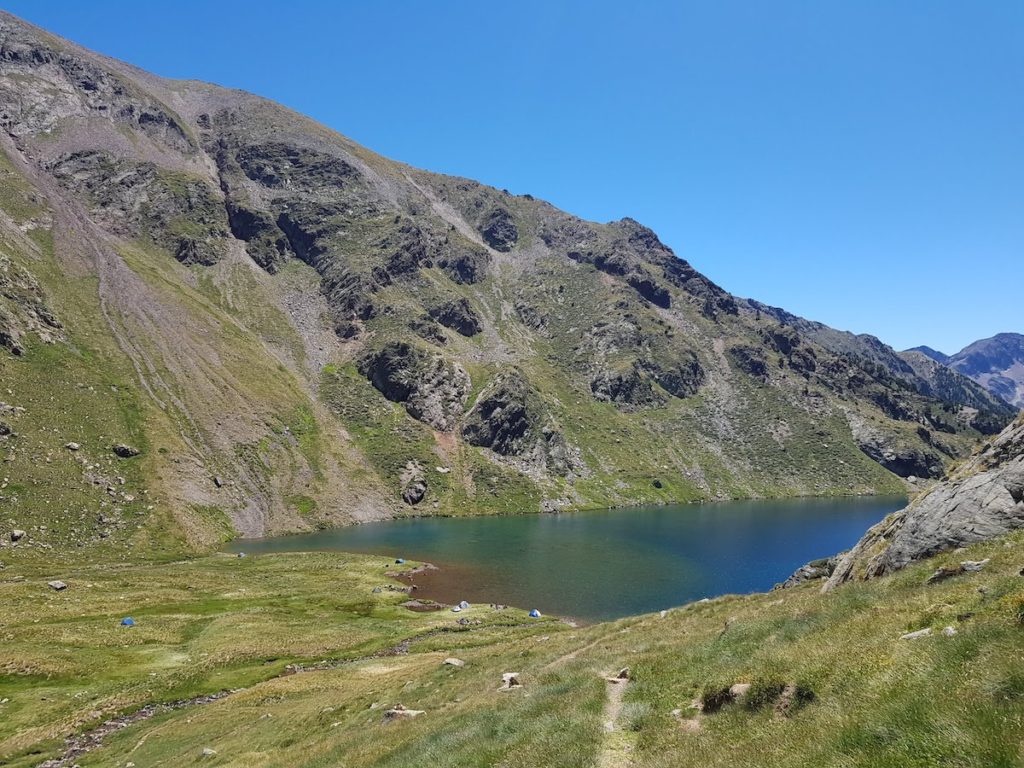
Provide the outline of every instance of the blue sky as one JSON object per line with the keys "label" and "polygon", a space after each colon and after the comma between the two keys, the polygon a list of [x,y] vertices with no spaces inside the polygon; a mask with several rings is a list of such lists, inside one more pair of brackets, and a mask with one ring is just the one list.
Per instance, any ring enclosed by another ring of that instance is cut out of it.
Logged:
{"label": "blue sky", "polygon": [[585,218],[604,221],[630,215],[655,229],[667,244],[727,289],[854,332],[870,332],[899,348],[924,343],[950,352],[997,331],[1024,331],[1024,2],[930,0],[633,2],[315,2],[7,0],[2,7],[88,47],[169,77],[196,78],[257,92],[304,112],[380,153],[431,170],[471,177],[517,193],[532,193]]}

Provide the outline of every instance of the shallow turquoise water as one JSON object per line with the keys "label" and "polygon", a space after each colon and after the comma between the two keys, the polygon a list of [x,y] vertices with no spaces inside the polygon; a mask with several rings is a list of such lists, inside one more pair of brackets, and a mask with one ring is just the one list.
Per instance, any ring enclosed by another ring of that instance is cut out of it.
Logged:
{"label": "shallow turquoise water", "polygon": [[499,602],[585,620],[601,620],[658,610],[718,594],[766,591],[807,561],[836,553],[853,545],[866,529],[906,503],[902,497],[870,497],[737,502],[646,507],[552,515],[462,518],[428,518],[386,521],[304,535],[234,541],[229,550],[256,554],[269,552],[327,550],[368,553],[428,561],[441,566],[441,572],[423,577],[421,594],[448,602]]}

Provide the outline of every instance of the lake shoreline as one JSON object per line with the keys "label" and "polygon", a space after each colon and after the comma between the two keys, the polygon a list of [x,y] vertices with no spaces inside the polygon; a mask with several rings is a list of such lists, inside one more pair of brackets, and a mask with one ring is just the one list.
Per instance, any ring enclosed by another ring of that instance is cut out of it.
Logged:
{"label": "lake shoreline", "polygon": [[307,534],[231,542],[227,550],[252,553],[286,551],[333,551],[369,554],[388,558],[387,575],[394,578],[406,567],[395,560],[436,565],[399,580],[417,588],[413,594],[442,603],[508,604],[589,623],[653,612],[719,595],[768,591],[807,562],[849,548],[870,527],[906,504],[906,497],[864,497],[805,497],[787,500],[750,500],[693,505],[655,506],[542,515],[404,518]]}

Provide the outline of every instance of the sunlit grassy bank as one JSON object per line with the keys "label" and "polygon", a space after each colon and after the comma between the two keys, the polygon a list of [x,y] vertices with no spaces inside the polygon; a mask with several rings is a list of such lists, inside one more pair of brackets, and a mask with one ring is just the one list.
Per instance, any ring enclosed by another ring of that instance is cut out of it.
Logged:
{"label": "sunlit grassy bank", "polygon": [[[162,565],[84,566],[50,573],[36,565],[8,566],[0,581],[0,765],[31,766],[65,752],[65,738],[153,702],[178,702],[205,694],[234,691],[214,702],[181,705],[113,732],[72,762],[85,766],[171,766],[192,764],[252,766],[443,766],[734,765],[1018,766],[1024,714],[1023,536],[1018,535],[915,566],[894,577],[821,595],[815,586],[761,595],[729,597],[579,630],[556,620],[530,620],[522,610],[475,606],[464,612],[414,613],[400,606],[409,596],[387,588],[394,563],[378,557],[301,554],[238,558],[222,555]],[[702,693],[741,682],[769,690],[759,710],[739,701],[704,715],[689,707]],[[982,571],[926,586],[925,579],[940,564],[965,559],[992,559]],[[778,713],[772,682],[797,683],[814,697],[785,716]],[[629,666],[621,708],[608,709],[605,675]],[[385,724],[384,711],[399,703],[425,714]],[[503,672],[520,672],[523,688],[499,692]],[[932,636],[901,641],[902,633],[928,627]],[[56,577],[69,585],[59,593],[46,585]],[[118,625],[125,615],[137,620],[133,629]],[[463,668],[442,663],[449,656],[465,661]]]}

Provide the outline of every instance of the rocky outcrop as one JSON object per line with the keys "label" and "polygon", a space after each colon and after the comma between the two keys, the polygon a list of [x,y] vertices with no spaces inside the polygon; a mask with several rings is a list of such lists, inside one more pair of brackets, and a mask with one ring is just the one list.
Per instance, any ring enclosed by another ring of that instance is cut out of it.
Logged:
{"label": "rocky outcrop", "polygon": [[180,152],[193,150],[193,144],[178,117],[162,103],[141,91],[123,78],[50,38],[40,35],[9,17],[0,17],[0,126],[10,135],[19,137],[40,133],[52,134],[70,120],[111,120],[116,124],[138,132],[155,143]]}
{"label": "rocky outcrop", "polygon": [[458,299],[449,301],[433,308],[429,312],[430,316],[442,325],[451,329],[466,337],[471,337],[481,332],[482,326],[480,319],[466,298],[462,297]]}
{"label": "rocky outcrop", "polygon": [[520,372],[514,369],[503,373],[483,392],[466,417],[462,432],[463,438],[471,445],[487,448],[500,455],[524,458],[544,467],[555,474],[564,475],[571,469],[570,451],[562,435],[554,427],[540,397]]}
{"label": "rocky outcrop", "polygon": [[610,402],[625,410],[632,410],[645,407],[653,407],[665,403],[664,399],[655,392],[650,379],[643,372],[640,364],[635,362],[627,367],[620,369],[603,369],[598,371],[590,381],[591,392],[597,400]]}
{"label": "rocky outcrop", "polygon": [[506,209],[499,207],[494,207],[485,217],[481,225],[480,232],[485,242],[494,249],[500,251],[510,251],[518,240],[519,232],[511,215]]}
{"label": "rocky outcrop", "polygon": [[104,152],[85,151],[63,155],[51,165],[50,170],[56,178],[69,188],[81,193],[90,200],[94,215],[119,234],[148,239],[167,249],[180,261],[187,264],[213,265],[224,256],[229,229],[225,211],[213,187],[202,179],[183,173],[164,170],[151,163],[134,163],[117,159]]}
{"label": "rocky outcrop", "polygon": [[755,348],[744,345],[736,345],[728,349],[728,355],[733,364],[740,370],[752,377],[764,382],[768,380],[768,364],[762,352]]}
{"label": "rocky outcrop", "polygon": [[401,403],[412,417],[442,431],[449,431],[453,429],[462,413],[464,404],[470,385],[470,378],[461,366],[447,360],[440,354],[428,352],[405,342],[393,342],[364,356],[359,363],[359,370],[388,400]]}
{"label": "rocky outcrop", "polygon": [[443,346],[447,343],[447,338],[443,329],[438,322],[428,315],[416,318],[409,322],[409,328],[417,335],[421,338],[431,343]]}
{"label": "rocky outcrop", "polygon": [[911,446],[896,446],[889,439],[877,434],[857,438],[858,447],[869,457],[891,472],[903,478],[913,477],[937,479],[943,476],[944,459],[936,453]]}
{"label": "rocky outcrop", "polygon": [[465,242],[459,238],[451,237],[444,243],[436,260],[438,266],[455,282],[459,284],[475,284],[481,282],[486,275],[490,261],[489,253],[476,245]]}
{"label": "rocky outcrop", "polygon": [[671,364],[667,364],[646,360],[639,361],[639,366],[660,386],[672,396],[683,399],[695,395],[705,381],[706,375],[696,356],[691,353],[682,359]]}
{"label": "rocky outcrop", "polygon": [[12,261],[7,255],[0,251],[0,348],[15,355],[23,354],[26,334],[33,334],[44,342],[51,342],[62,338],[62,325],[48,305],[41,287],[32,274]]}
{"label": "rocky outcrop", "polygon": [[1024,526],[1024,420],[1018,420],[992,441],[962,469],[868,531],[858,544],[841,560],[826,585],[830,589],[852,579],[865,579],[888,574],[922,558],[1001,535]]}
{"label": "rocky outcrop", "polygon": [[418,463],[410,461],[406,465],[400,477],[402,498],[405,503],[411,506],[419,504],[427,494],[428,486],[423,469]]}
{"label": "rocky outcrop", "polygon": [[813,581],[818,581],[829,578],[834,572],[839,563],[847,553],[843,552],[828,558],[823,558],[812,561],[799,568],[783,582],[776,585],[772,590],[786,589],[794,587]]}

